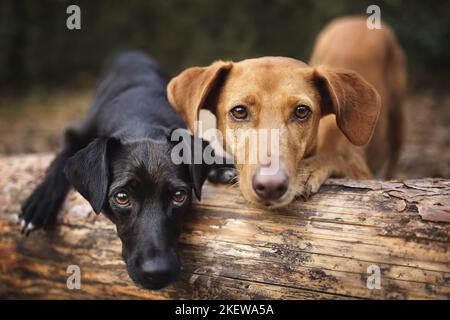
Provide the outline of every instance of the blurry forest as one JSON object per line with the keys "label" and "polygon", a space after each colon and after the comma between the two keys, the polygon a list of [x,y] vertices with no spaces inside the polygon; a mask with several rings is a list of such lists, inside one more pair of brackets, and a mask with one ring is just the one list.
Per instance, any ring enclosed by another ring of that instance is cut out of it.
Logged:
{"label": "blurry forest", "polygon": [[[125,49],[141,49],[152,55],[173,75],[190,66],[207,64],[217,59],[237,60],[266,55],[284,55],[307,61],[315,38],[322,27],[333,18],[350,14],[366,14],[367,5],[376,4],[380,6],[382,19],[394,29],[407,56],[409,73],[408,116],[408,142],[402,164],[406,176],[450,176],[450,130],[450,97],[448,93],[450,65],[450,1],[388,0],[383,1],[331,0],[144,0],[112,1],[72,0],[0,0],[0,154],[24,152],[54,151],[58,148],[59,135],[66,124],[80,117],[87,108],[100,73],[114,55]],[[67,30],[66,25],[66,7],[76,3],[81,9],[81,30]]]}
{"label": "blurry forest", "polygon": [[[282,55],[307,60],[315,37],[321,28],[332,18],[348,14],[364,14],[368,4],[378,4],[381,9],[382,18],[392,26],[408,56],[411,77],[418,82],[423,76],[429,81],[435,78],[446,77],[450,70],[450,1],[418,1],[302,0],[244,0],[240,1],[220,0],[132,0],[124,1],[20,0],[0,0],[0,83],[3,88],[29,88],[36,85],[41,87],[83,84],[95,77],[104,65],[106,60],[119,51],[130,48],[140,48],[150,53],[172,72],[178,72],[181,68],[198,64],[207,64],[218,58],[239,60],[244,58],[268,55]],[[79,4],[82,15],[82,30],[66,29],[66,8],[71,4]]]}

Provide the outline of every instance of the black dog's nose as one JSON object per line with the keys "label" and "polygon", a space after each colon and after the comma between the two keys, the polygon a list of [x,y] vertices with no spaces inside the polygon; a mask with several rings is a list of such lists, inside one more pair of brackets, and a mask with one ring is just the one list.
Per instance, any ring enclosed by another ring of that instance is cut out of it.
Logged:
{"label": "black dog's nose", "polygon": [[175,252],[164,253],[166,254],[146,256],[140,255],[129,260],[127,260],[127,269],[130,276],[133,280],[135,282],[144,288],[152,290],[158,290],[163,288],[176,280],[180,270],[180,264]]}
{"label": "black dog's nose", "polygon": [[279,170],[273,174],[261,174],[261,168],[258,168],[253,178],[252,182],[253,188],[258,196],[262,199],[267,200],[276,200],[281,198],[285,194],[288,189],[289,183],[289,178],[283,170]]}
{"label": "black dog's nose", "polygon": [[171,281],[175,273],[170,263],[167,259],[147,259],[143,261],[140,267],[141,274],[149,281],[157,283],[166,283]]}

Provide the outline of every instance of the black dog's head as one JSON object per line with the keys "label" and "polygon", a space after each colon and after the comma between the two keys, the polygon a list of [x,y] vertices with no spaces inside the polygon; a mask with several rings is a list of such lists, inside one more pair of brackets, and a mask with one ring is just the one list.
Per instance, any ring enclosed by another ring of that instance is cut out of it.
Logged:
{"label": "black dog's head", "polygon": [[[181,265],[177,259],[176,246],[184,215],[189,209],[193,195],[192,188],[199,199],[201,188],[210,169],[206,164],[175,164],[170,157],[174,144],[169,142],[158,142],[151,140],[142,140],[131,142],[121,142],[112,138],[101,138],[95,140],[70,158],[65,169],[68,180],[90,203],[97,214],[101,211],[116,225],[118,234],[122,242],[122,255],[127,265],[128,272],[133,281],[148,289],[160,289],[176,279]],[[209,145],[196,138],[192,141],[200,144],[203,149]],[[189,148],[193,147],[192,142]]]}

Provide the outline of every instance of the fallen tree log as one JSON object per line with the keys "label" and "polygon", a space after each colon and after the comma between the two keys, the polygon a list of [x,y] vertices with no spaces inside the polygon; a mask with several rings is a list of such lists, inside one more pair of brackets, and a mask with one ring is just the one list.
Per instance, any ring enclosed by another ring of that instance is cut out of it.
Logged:
{"label": "fallen tree log", "polygon": [[[331,180],[307,202],[297,201],[283,210],[265,211],[253,208],[245,203],[238,190],[227,187],[206,186],[202,202],[185,224],[185,230],[181,237],[180,256],[183,266],[180,278],[176,283],[161,291],[148,291],[137,288],[128,276],[120,255],[121,247],[113,225],[102,216],[95,216],[80,195],[72,192],[65,203],[58,227],[50,232],[38,231],[25,238],[20,234],[17,219],[20,204],[42,177],[53,155],[26,155],[0,158],[0,298],[106,299],[110,298],[177,299],[181,298],[228,299],[340,299],[345,298],[450,299],[450,181],[442,179],[427,179],[398,182]],[[80,266],[81,273],[81,289],[70,290],[67,286],[68,265]],[[377,270],[381,275],[377,283]]]}

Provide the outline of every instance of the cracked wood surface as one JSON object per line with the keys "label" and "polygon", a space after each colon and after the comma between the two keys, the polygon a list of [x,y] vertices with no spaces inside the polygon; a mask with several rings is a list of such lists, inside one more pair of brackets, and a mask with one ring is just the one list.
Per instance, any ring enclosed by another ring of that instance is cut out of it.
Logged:
{"label": "cracked wood surface", "polygon": [[[17,214],[21,203],[42,178],[45,170],[53,156],[48,154],[0,157],[0,298],[20,298],[95,299],[99,298],[176,299],[346,299],[350,298],[397,299],[450,299],[450,180],[428,179],[384,182],[378,181],[329,180],[325,186],[307,202],[298,201],[283,209],[268,211],[253,208],[245,203],[238,190],[227,186],[217,187],[206,185],[203,200],[185,223],[185,230],[181,237],[179,250],[183,268],[178,282],[161,291],[148,291],[137,288],[128,276],[120,256],[121,246],[113,225],[101,215],[96,217],[81,196],[74,192],[70,193],[63,209],[58,227],[52,232],[39,231],[25,238],[20,235],[17,223]],[[66,285],[68,265],[78,265],[81,269],[81,290],[69,290]],[[376,264],[381,270],[381,289],[367,289],[367,280],[370,275],[366,268]]]}

